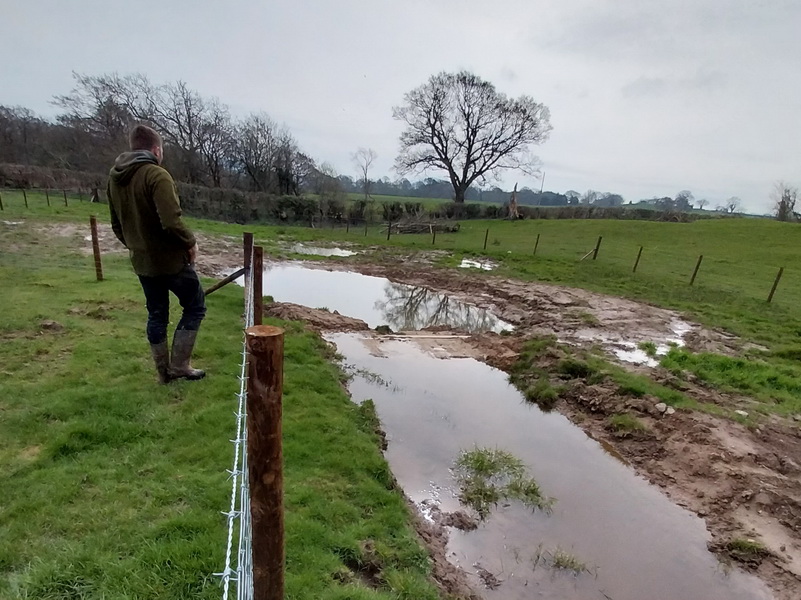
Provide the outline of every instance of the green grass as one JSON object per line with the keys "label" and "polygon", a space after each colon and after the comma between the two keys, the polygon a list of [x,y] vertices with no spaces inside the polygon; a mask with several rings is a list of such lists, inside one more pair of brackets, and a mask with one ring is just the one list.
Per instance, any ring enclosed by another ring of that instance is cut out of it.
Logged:
{"label": "green grass", "polygon": [[634,416],[628,413],[623,413],[621,414],[616,414],[609,417],[608,422],[610,428],[617,432],[624,433],[642,432],[647,430],[648,428],[643,422]]}
{"label": "green grass", "polygon": [[524,390],[524,395],[527,401],[536,404],[542,409],[546,411],[552,410],[556,404],[559,398],[559,393],[550,383],[546,377],[540,377],[535,382]]}
{"label": "green grass", "polygon": [[789,414],[801,413],[801,367],[795,358],[784,358],[795,354],[787,349],[780,351],[774,361],[768,362],[757,357],[739,358],[707,353],[696,354],[680,348],[672,348],[661,360],[661,365],[675,372],[690,371],[700,379],[716,388],[732,392],[745,394],[761,402],[759,408],[766,412]]}
{"label": "green grass", "polygon": [[505,499],[514,499],[533,509],[549,510],[555,500],[545,497],[535,480],[527,476],[524,462],[505,450],[476,447],[472,450],[462,452],[454,463],[453,471],[459,488],[459,498],[462,503],[473,508],[481,520],[487,519],[493,507]]}
{"label": "green grass", "polygon": [[753,539],[741,538],[732,538],[725,546],[726,550],[735,558],[746,561],[753,560],[758,560],[770,554],[767,548],[761,543]]}
{"label": "green grass", "polygon": [[[231,487],[225,470],[231,468],[239,353],[241,346],[241,290],[230,285],[209,298],[209,313],[200,334],[195,362],[210,373],[204,381],[157,385],[144,334],[145,313],[141,291],[124,255],[104,256],[105,282],[96,283],[91,258],[76,252],[83,233],[67,237],[35,232],[29,219],[24,225],[0,225],[0,283],[3,289],[3,317],[0,329],[0,476],[3,492],[0,507],[0,599],[70,600],[79,598],[184,600],[220,598],[220,581],[211,575],[223,567],[226,532],[222,512],[228,509]],[[374,414],[351,403],[341,387],[342,373],[330,363],[328,345],[296,324],[282,323],[287,329],[285,352],[284,429],[286,532],[286,599],[432,599],[439,597],[429,579],[429,558],[410,528],[408,509],[380,452]],[[76,204],[55,217],[80,218],[105,207]],[[357,572],[368,563],[379,570],[371,590]],[[44,321],[55,321],[59,327],[43,327]],[[6,210],[0,220],[12,220]]]}

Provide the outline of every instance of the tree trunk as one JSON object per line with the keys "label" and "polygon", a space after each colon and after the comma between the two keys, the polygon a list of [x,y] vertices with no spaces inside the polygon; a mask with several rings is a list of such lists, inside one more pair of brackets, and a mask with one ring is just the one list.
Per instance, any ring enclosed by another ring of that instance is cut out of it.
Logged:
{"label": "tree trunk", "polygon": [[465,200],[465,195],[466,189],[461,187],[455,187],[455,193],[454,202],[460,204],[464,204]]}

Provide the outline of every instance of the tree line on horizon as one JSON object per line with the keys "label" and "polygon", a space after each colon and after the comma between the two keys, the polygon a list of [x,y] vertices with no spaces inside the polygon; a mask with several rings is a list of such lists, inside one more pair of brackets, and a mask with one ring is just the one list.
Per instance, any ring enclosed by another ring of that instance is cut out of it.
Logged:
{"label": "tree line on horizon", "polygon": [[[54,96],[52,103],[61,110],[53,120],[44,119],[25,107],[0,106],[0,163],[46,167],[99,174],[107,172],[115,157],[128,148],[127,134],[134,123],[148,123],[161,132],[168,148],[164,164],[178,181],[215,188],[228,188],[281,195],[315,194],[334,198],[347,192],[420,198],[450,198],[458,203],[464,200],[508,204],[512,193],[490,183],[503,169],[536,174],[538,161],[529,148],[546,140],[550,131],[548,108],[524,96],[513,100],[496,91],[493,85],[465,71],[456,74],[440,73],[404,96],[404,104],[393,108],[393,117],[406,125],[395,167],[401,177],[370,179],[369,168],[376,155],[372,150],[361,148],[351,156],[361,176],[340,175],[327,163],[319,164],[300,148],[291,131],[262,112],[239,118],[231,116],[229,107],[215,98],[205,98],[181,81],[156,86],[145,75],[74,75],[75,85],[68,94]],[[525,187],[515,193],[518,204],[534,206],[560,206],[583,205],[614,207],[627,205],[622,195],[610,192],[538,191]],[[691,192],[683,189],[674,197],[658,197],[628,202],[628,206],[647,207],[666,212],[684,212],[708,206],[706,199],[695,200]],[[797,189],[780,182],[774,191],[774,215],[781,220],[798,220],[795,211]],[[742,203],[734,196],[714,209],[726,213],[739,212]],[[413,182],[404,175],[442,171],[448,178],[427,177]]]}

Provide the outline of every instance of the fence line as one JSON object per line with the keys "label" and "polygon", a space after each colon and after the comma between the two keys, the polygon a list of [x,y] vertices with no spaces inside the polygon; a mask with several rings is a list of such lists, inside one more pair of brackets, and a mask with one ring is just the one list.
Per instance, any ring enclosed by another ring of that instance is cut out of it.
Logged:
{"label": "fence line", "polygon": [[[224,570],[216,575],[222,578],[222,600],[228,600],[230,592],[231,583],[235,583],[237,600],[250,600],[253,596],[253,578],[250,497],[248,478],[247,451],[247,413],[246,406],[248,357],[247,344],[244,331],[254,324],[253,268],[247,268],[245,275],[245,304],[242,349],[239,378],[240,386],[237,394],[236,427],[236,437],[232,441],[234,448],[233,468],[229,471],[232,482],[230,510],[226,513],[228,530]],[[232,566],[233,552],[233,537],[238,524],[238,547],[235,567]],[[252,254],[246,257],[246,265],[252,265]]]}

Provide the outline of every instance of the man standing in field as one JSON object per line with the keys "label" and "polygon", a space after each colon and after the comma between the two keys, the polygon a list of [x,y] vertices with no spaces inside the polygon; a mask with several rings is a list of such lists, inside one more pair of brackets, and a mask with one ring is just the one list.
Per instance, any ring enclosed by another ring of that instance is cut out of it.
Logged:
{"label": "man standing in field", "polygon": [[[190,366],[190,359],[200,324],[206,313],[204,293],[193,266],[197,253],[195,236],[182,222],[180,205],[175,184],[171,176],[161,165],[163,158],[163,141],[159,133],[147,126],[137,124],[130,133],[130,150],[117,158],[109,176],[108,194],[112,228],[118,239],[128,248],[134,271],[138,275],[144,292],[148,314],[147,333],[160,382],[165,384],[175,379],[202,379],[206,373]],[[167,340],[169,317],[170,291],[178,298],[183,313],[174,333],[171,358]]]}

